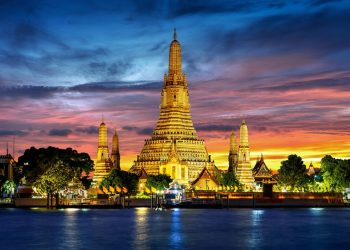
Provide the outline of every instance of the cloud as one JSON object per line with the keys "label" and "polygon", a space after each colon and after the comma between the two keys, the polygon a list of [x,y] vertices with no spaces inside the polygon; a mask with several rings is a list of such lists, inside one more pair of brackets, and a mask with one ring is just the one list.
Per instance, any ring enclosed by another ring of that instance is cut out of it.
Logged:
{"label": "cloud", "polygon": [[28,131],[18,130],[0,130],[0,136],[24,136],[29,134]]}
{"label": "cloud", "polygon": [[51,129],[48,134],[50,136],[55,136],[64,137],[69,135],[72,134],[72,130],[68,129]]}
{"label": "cloud", "polygon": [[62,87],[39,86],[25,85],[18,85],[10,86],[6,85],[4,86],[0,86],[0,96],[1,98],[10,99],[15,99],[17,100],[23,98],[39,99],[44,98],[49,98],[56,93],[58,93],[64,91],[64,88]]}
{"label": "cloud", "polygon": [[123,126],[122,129],[126,131],[133,131],[140,135],[151,135],[154,129],[154,128],[151,127],[141,128],[134,126]]}
{"label": "cloud", "polygon": [[208,32],[208,58],[225,56],[230,57],[235,56],[236,60],[240,58],[272,53],[304,53],[318,57],[328,55],[329,53],[348,49],[348,45],[350,41],[350,35],[347,31],[349,21],[350,23],[349,8],[345,7],[341,9],[337,8],[322,9],[309,13],[302,12],[298,13],[266,15],[251,22],[249,22],[244,26],[228,30],[220,29],[213,29]]}
{"label": "cloud", "polygon": [[91,126],[87,127],[79,127],[75,129],[76,132],[86,134],[98,134],[98,127],[96,126]]}
{"label": "cloud", "polygon": [[239,129],[239,127],[238,126],[226,125],[219,125],[221,124],[213,125],[207,124],[205,125],[201,124],[199,125],[195,125],[195,127],[197,130],[198,131],[216,131],[225,132]]}
{"label": "cloud", "polygon": [[14,49],[38,49],[39,46],[55,46],[61,49],[68,49],[69,47],[58,38],[46,31],[42,29],[40,29],[38,25],[34,25],[28,22],[21,22],[16,26],[12,35],[12,45]]}

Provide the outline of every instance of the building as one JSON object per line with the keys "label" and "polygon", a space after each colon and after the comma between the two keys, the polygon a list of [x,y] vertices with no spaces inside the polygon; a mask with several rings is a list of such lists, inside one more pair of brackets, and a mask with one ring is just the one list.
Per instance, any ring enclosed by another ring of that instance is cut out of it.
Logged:
{"label": "building", "polygon": [[191,184],[192,187],[196,190],[216,190],[221,186],[214,175],[214,173],[210,171],[205,167],[198,176]]}
{"label": "building", "polygon": [[108,175],[111,170],[114,169],[120,170],[120,163],[119,140],[116,129],[112,138],[112,149],[111,154],[109,154],[108,139],[108,130],[106,125],[103,119],[98,130],[98,143],[97,156],[95,162],[94,170],[93,185],[97,186],[102,181],[104,177]]}
{"label": "building", "polygon": [[114,168],[118,170],[120,170],[120,161],[119,144],[119,140],[118,135],[116,129],[112,139],[112,146],[111,159],[113,167]]}
{"label": "building", "polygon": [[144,146],[130,170],[132,172],[138,173],[143,166],[147,174],[167,174],[178,183],[187,185],[198,176],[205,167],[213,167],[214,163],[207,151],[204,140],[199,139],[193,124],[190,112],[189,91],[186,76],[182,71],[181,51],[181,47],[176,35],[176,31],[174,31],[174,38],[170,45],[168,73],[164,75],[164,82],[161,94],[160,107],[160,113],[158,121],[150,139],[145,140]]}
{"label": "building", "polygon": [[238,165],[238,149],[237,142],[236,138],[235,133],[233,130],[232,133],[230,137],[230,147],[228,160],[229,162],[229,167],[228,171],[231,172],[236,172]]}
{"label": "building", "polygon": [[103,120],[99,126],[98,135],[98,143],[97,156],[95,161],[93,183],[94,185],[98,185],[109,172],[110,172],[112,164],[109,154],[107,136],[107,127]]}
{"label": "building", "polygon": [[273,185],[277,184],[277,182],[273,175],[272,171],[269,169],[264,161],[263,155],[261,155],[261,158],[257,160],[257,161],[252,171],[256,185],[258,188],[262,188],[264,195],[264,197],[272,197],[272,195]]}
{"label": "building", "polygon": [[250,160],[250,150],[248,138],[248,128],[246,124],[245,120],[243,120],[240,128],[240,132],[239,145],[237,145],[236,138],[234,131],[232,133],[230,139],[230,148],[228,160],[229,160],[229,166],[228,171],[235,171],[237,178],[242,185],[249,186],[253,186],[254,180],[252,173],[252,170]]}
{"label": "building", "polygon": [[316,168],[314,167],[312,162],[311,162],[307,171],[307,175],[310,176],[314,176],[319,174],[320,170],[320,168]]}
{"label": "building", "polygon": [[0,155],[0,178],[7,180],[13,180],[13,173],[16,162],[15,161],[11,154],[7,153],[6,155]]}

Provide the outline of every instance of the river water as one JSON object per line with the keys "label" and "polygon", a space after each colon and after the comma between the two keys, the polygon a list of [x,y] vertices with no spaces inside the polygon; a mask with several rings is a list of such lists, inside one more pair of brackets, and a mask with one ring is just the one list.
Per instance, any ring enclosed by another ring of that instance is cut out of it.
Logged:
{"label": "river water", "polygon": [[147,208],[129,209],[67,209],[57,210],[35,209],[0,209],[0,249],[135,249],[276,249],[318,249],[350,249],[350,209],[346,208],[267,209],[179,209],[156,211]]}

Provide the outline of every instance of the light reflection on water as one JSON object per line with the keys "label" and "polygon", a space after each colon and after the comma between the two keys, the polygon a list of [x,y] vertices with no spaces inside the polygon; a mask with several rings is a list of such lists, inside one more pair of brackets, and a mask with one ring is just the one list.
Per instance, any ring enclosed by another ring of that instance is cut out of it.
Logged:
{"label": "light reflection on water", "polygon": [[146,248],[148,239],[152,229],[149,227],[148,222],[149,215],[148,215],[150,210],[147,208],[136,208],[135,211],[135,231],[134,246],[138,249],[144,249]]}
{"label": "light reflection on water", "polygon": [[248,246],[252,247],[253,248],[258,248],[261,243],[262,233],[261,222],[263,219],[264,214],[264,210],[260,209],[253,209],[255,210],[251,210],[251,222],[252,224],[251,231],[252,229],[251,233]]}
{"label": "light reflection on water", "polygon": [[350,244],[350,240],[348,236],[348,221],[350,221],[350,209],[324,209],[320,208],[306,209],[202,209],[195,210],[181,209],[158,211],[146,208],[120,210],[116,209],[70,209],[56,210],[36,209],[0,209],[0,235],[1,249],[7,249],[11,248],[22,249],[146,249],[253,249],[303,249],[307,248],[316,249],[342,249]]}
{"label": "light reflection on water", "polygon": [[170,229],[171,227],[170,240],[170,245],[173,249],[181,245],[182,238],[181,225],[182,224],[181,219],[181,210],[179,209],[173,209],[171,215],[171,224]]}
{"label": "light reflection on water", "polygon": [[79,243],[81,239],[79,239],[78,232],[79,232],[79,228],[77,220],[77,216],[80,211],[79,209],[75,208],[68,208],[63,211],[67,214],[67,215],[63,217],[64,220],[62,224],[63,226],[63,238],[66,243],[69,247],[69,249],[79,249]]}

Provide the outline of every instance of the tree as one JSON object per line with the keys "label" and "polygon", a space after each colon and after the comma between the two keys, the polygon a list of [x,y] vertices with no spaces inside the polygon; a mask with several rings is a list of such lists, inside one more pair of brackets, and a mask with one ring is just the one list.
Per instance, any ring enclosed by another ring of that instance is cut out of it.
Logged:
{"label": "tree", "polygon": [[344,191],[345,188],[350,187],[350,160],[336,159],[329,155],[327,155],[321,159],[321,171],[324,181],[324,185],[327,191]]}
{"label": "tree", "polygon": [[146,182],[146,187],[150,189],[154,188],[155,189],[158,191],[162,190],[166,188],[169,188],[169,183],[173,182],[172,181],[171,177],[168,175],[163,174],[159,174],[157,175],[149,175]]}
{"label": "tree", "polygon": [[122,189],[128,194],[134,193],[137,191],[138,183],[138,175],[125,171],[113,169],[102,181],[100,185],[100,188],[106,187],[105,188],[109,189],[110,186],[114,188],[118,187],[118,188]]}
{"label": "tree", "polygon": [[219,174],[218,176],[218,180],[221,186],[231,189],[232,188],[239,187],[240,184],[237,178],[235,173],[232,171],[233,172],[228,172]]}
{"label": "tree", "polygon": [[[43,193],[46,193],[47,197],[47,206],[49,206],[49,200],[51,195],[51,206],[52,204],[52,198],[54,193],[58,194],[58,191],[65,189],[69,183],[76,175],[75,171],[71,168],[66,165],[61,161],[57,161],[48,166],[43,174],[39,176],[33,184],[33,186]],[[58,203],[58,201],[55,202]]]}
{"label": "tree", "polygon": [[306,187],[308,183],[310,178],[309,177],[306,173],[306,167],[304,163],[303,162],[301,157],[294,154],[288,156],[288,160],[282,161],[278,176],[279,184],[285,186],[288,190],[293,191],[297,188],[299,190]]}
{"label": "tree", "polygon": [[87,153],[79,153],[71,148],[64,149],[60,149],[55,147],[41,148],[37,149],[34,146],[29,149],[25,150],[24,154],[18,158],[18,165],[20,168],[15,175],[17,179],[16,182],[18,183],[19,179],[25,176],[28,183],[32,184],[37,181],[39,177],[47,171],[47,169],[58,164],[68,168],[74,172],[74,176],[81,179],[81,174],[83,171],[88,175],[93,169],[93,162],[90,157]]}
{"label": "tree", "polygon": [[2,184],[1,189],[1,193],[3,197],[11,197],[14,193],[15,188],[16,186],[14,182],[15,181],[7,180]]}

